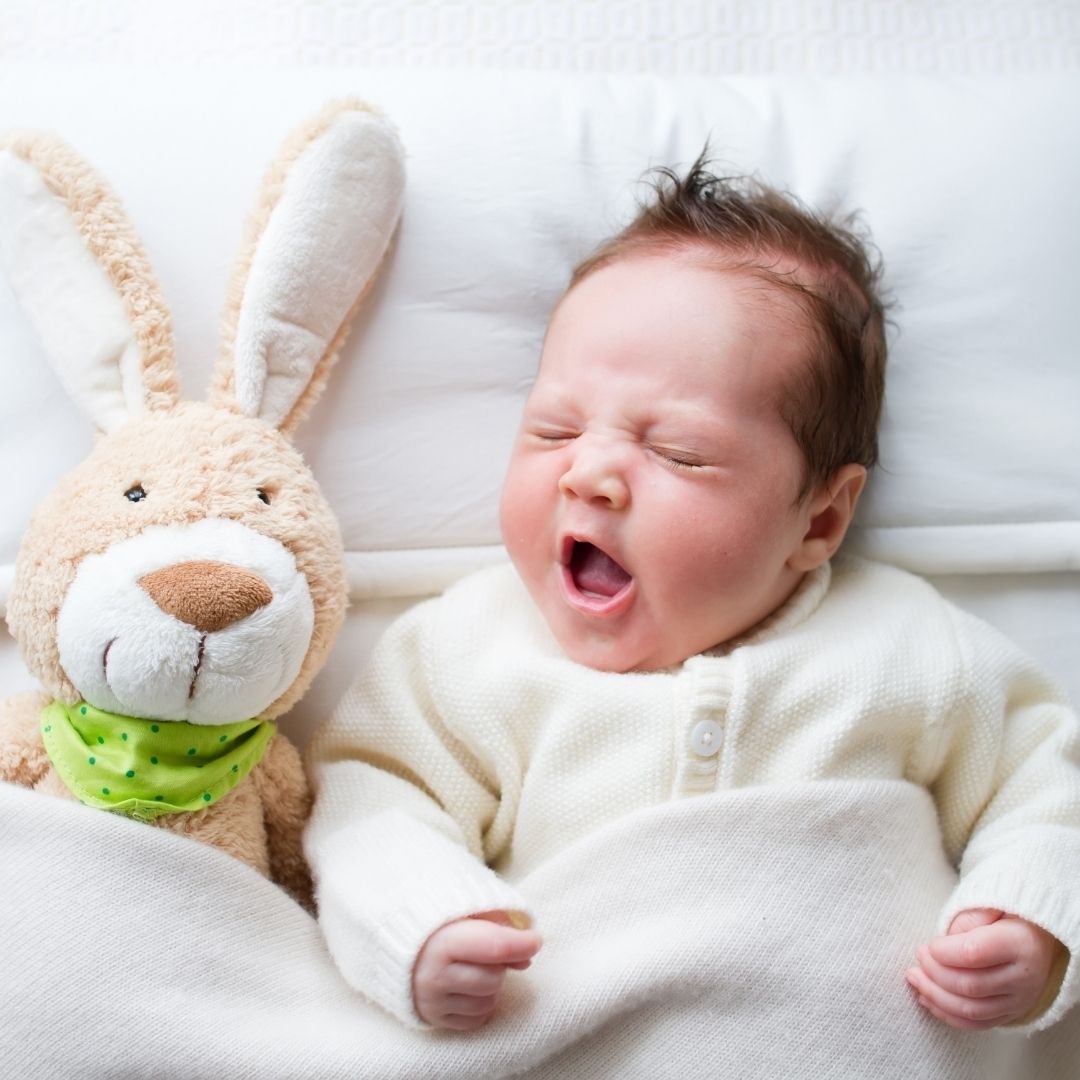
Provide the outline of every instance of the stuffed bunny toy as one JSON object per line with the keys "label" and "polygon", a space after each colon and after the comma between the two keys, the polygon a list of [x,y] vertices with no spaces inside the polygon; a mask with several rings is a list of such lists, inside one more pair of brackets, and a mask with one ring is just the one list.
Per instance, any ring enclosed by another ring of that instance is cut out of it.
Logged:
{"label": "stuffed bunny toy", "polygon": [[389,121],[358,102],[335,103],[294,133],[269,171],[234,268],[217,364],[207,402],[180,401],[170,318],[145,255],[118,201],[88,165],[56,138],[19,132],[0,141],[0,246],[15,295],[61,381],[99,431],[91,453],[37,508],[20,547],[7,618],[28,667],[45,689],[0,701],[0,778],[145,821],[216,846],[261,871],[310,907],[310,886],[299,838],[311,802],[299,754],[273,723],[301,697],[323,663],[343,620],[346,592],[342,542],[333,514],[290,437],[319,394],[351,320],[387,249],[401,209],[404,173],[400,143]]}

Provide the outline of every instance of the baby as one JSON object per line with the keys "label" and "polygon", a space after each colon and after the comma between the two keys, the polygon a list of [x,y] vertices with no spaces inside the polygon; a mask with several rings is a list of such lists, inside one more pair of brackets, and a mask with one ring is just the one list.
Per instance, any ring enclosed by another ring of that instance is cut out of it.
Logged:
{"label": "baby", "polygon": [[1080,846],[1080,773],[1077,719],[1031,665],[988,627],[953,607],[922,581],[896,570],[837,554],[876,456],[886,349],[877,268],[854,233],[755,183],[717,180],[699,160],[684,178],[663,170],[652,198],[630,225],[579,266],[554,312],[503,489],[500,524],[513,565],[482,571],[400,618],[311,750],[318,799],[308,838],[325,934],[345,978],[404,1021],[467,1031],[492,1017],[507,970],[527,967],[542,945],[515,883],[574,840],[640,808],[725,787],[873,777],[921,784],[936,800],[945,852],[961,870],[960,896],[974,898],[938,936],[918,948],[907,977],[922,1007],[954,1028],[983,1028],[1032,1021],[1057,999],[1070,956],[1060,884],[1026,853],[1045,840]]}

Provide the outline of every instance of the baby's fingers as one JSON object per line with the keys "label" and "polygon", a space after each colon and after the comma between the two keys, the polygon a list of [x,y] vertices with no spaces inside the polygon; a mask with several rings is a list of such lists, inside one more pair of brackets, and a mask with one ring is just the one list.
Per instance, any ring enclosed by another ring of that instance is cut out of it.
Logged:
{"label": "baby's fingers", "polygon": [[452,960],[472,964],[514,966],[525,964],[540,950],[542,942],[539,934],[531,930],[522,930],[483,920],[463,920],[455,925],[456,934],[447,943],[447,953]]}
{"label": "baby's fingers", "polygon": [[953,1028],[966,1031],[978,1031],[991,1029],[1001,1024],[1002,1020],[980,1021],[969,1020],[946,1012],[936,1005],[930,1000],[920,995],[918,999],[919,1004],[940,1021]]}
{"label": "baby's fingers", "polygon": [[444,1017],[454,1016],[469,1017],[486,1017],[495,1011],[498,1000],[498,994],[492,994],[481,997],[464,994],[449,994],[441,1001]]}
{"label": "baby's fingers", "polygon": [[980,1030],[992,1027],[1013,1018],[1016,1005],[1011,997],[1003,995],[978,998],[966,998],[953,993],[936,984],[921,969],[911,969],[907,974],[908,981],[919,996],[919,1003],[939,1019],[953,1027],[964,1030]]}
{"label": "baby's fingers", "polygon": [[948,934],[964,933],[981,926],[993,923],[1002,918],[1004,913],[998,909],[987,909],[967,909],[957,914],[952,920],[947,931]]}
{"label": "baby's fingers", "polygon": [[451,1030],[464,1031],[471,1031],[476,1030],[486,1024],[493,1014],[494,1009],[479,1015],[455,1013],[451,1014],[439,1014],[431,1017],[428,1022],[435,1026]]}
{"label": "baby's fingers", "polygon": [[455,962],[447,966],[438,983],[450,995],[480,997],[498,994],[505,978],[505,968],[500,965],[478,965]]}
{"label": "baby's fingers", "polygon": [[921,946],[916,953],[922,970],[933,983],[952,993],[964,998],[983,998],[1010,993],[1015,976],[1011,964],[985,968],[952,968],[938,962],[926,946]]}
{"label": "baby's fingers", "polygon": [[935,937],[927,945],[929,952],[939,963],[951,968],[982,969],[1014,962],[1018,958],[1019,942],[1006,922],[998,921],[968,931]]}

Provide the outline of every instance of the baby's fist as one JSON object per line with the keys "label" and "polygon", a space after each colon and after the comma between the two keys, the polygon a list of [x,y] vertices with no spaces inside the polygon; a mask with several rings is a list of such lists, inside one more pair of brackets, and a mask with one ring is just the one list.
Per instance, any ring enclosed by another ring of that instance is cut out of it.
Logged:
{"label": "baby's fist", "polygon": [[1023,1020],[1036,1008],[1046,989],[1053,967],[1065,947],[1051,934],[1018,917],[991,909],[973,909],[956,915],[946,935],[935,938],[917,950],[918,964],[907,972],[907,981],[919,994],[919,1003],[944,1023],[963,1030],[979,1030]]}
{"label": "baby's fist", "polygon": [[515,928],[506,912],[490,912],[446,924],[431,935],[419,953],[412,975],[413,1005],[421,1019],[432,1026],[460,1030],[474,1030],[488,1021],[494,1012],[507,969],[526,969],[541,945],[541,937],[534,931]]}

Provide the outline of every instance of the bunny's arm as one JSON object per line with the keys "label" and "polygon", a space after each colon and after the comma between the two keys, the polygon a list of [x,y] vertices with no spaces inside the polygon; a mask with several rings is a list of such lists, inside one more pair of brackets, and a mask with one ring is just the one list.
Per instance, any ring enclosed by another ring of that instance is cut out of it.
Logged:
{"label": "bunny's arm", "polygon": [[50,763],[40,735],[40,717],[42,710],[49,702],[49,696],[40,691],[31,691],[0,700],[0,779],[30,787],[34,786],[48,770]]}
{"label": "bunny's arm", "polygon": [[271,877],[308,910],[313,910],[313,891],[310,874],[302,851],[302,833],[311,809],[312,797],[299,752],[287,738],[279,734],[272,740],[263,758],[250,776],[260,794],[269,847]]}

